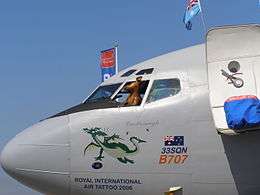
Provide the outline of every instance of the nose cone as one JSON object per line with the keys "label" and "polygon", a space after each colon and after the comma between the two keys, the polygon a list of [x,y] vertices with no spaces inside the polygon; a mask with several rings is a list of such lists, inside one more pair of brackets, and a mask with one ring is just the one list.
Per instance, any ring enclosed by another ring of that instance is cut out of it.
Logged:
{"label": "nose cone", "polygon": [[17,148],[15,148],[16,145],[12,143],[14,141],[10,141],[4,148],[1,154],[1,165],[2,167],[5,171],[7,173],[10,175],[14,175],[11,173],[15,171],[15,169],[16,165],[14,164],[18,162],[16,158],[18,156],[15,153],[15,152]]}
{"label": "nose cone", "polygon": [[41,122],[25,130],[12,139],[4,148],[1,154],[1,165],[6,173],[20,182],[36,190],[45,194],[68,194],[69,180],[69,134],[68,121],[66,117],[56,117],[58,118],[49,119]]}

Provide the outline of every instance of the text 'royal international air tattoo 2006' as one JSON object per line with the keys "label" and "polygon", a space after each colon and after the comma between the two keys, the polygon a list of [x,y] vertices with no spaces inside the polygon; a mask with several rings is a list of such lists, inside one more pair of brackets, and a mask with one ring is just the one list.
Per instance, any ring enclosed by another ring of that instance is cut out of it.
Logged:
{"label": "text 'royal international air tattoo 2006'", "polygon": [[[26,129],[12,139],[5,147],[1,154],[1,164],[3,168],[9,175],[25,185],[44,194],[51,195],[188,195],[260,195],[260,158],[259,153],[260,141],[260,76],[260,25],[245,25],[217,27],[208,31],[205,43],[176,51],[145,61],[118,72],[114,65],[116,61],[117,47],[101,52],[103,81],[83,102],[44,120]],[[184,22],[188,31],[192,27],[190,19],[201,11],[199,0],[189,0]]]}

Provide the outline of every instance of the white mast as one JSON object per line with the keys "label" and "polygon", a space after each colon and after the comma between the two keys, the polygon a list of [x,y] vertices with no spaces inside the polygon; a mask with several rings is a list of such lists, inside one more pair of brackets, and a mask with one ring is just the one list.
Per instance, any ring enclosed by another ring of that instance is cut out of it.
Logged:
{"label": "white mast", "polygon": [[115,41],[114,47],[115,49],[115,58],[116,64],[115,62],[116,70],[116,75],[118,72],[118,41]]}

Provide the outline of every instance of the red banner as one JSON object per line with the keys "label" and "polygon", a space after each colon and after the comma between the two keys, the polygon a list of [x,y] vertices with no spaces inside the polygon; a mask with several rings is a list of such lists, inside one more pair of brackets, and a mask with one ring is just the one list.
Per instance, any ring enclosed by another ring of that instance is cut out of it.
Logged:
{"label": "red banner", "polygon": [[101,51],[101,67],[104,68],[109,68],[115,66],[115,48],[112,48],[107,50]]}

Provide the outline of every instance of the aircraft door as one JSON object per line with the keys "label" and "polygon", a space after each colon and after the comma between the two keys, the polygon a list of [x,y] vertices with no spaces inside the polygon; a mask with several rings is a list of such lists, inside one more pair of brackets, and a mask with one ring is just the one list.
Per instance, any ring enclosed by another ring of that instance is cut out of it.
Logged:
{"label": "aircraft door", "polygon": [[228,128],[224,108],[224,104],[227,99],[234,96],[259,96],[260,80],[256,75],[260,73],[260,69],[257,62],[260,62],[258,57],[260,53],[260,26],[250,25],[246,26],[227,27],[214,29],[208,32],[207,36],[206,49],[208,72],[209,91],[213,117],[215,122],[216,129],[222,133],[232,134],[236,132]]}

